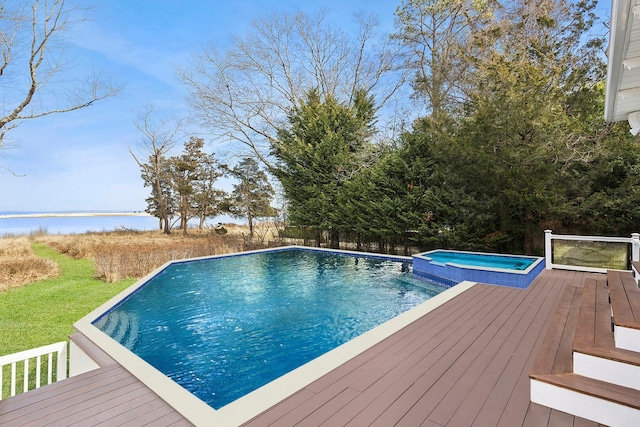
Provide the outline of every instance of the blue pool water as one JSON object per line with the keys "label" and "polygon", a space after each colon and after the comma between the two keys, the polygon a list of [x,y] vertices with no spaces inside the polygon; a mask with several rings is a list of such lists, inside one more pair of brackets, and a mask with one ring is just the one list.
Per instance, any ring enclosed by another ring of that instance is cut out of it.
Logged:
{"label": "blue pool water", "polygon": [[288,249],[173,264],[154,277],[122,303],[94,322],[96,326],[214,408],[219,408],[442,292],[444,288],[419,279],[411,273],[411,262],[299,249]]}
{"label": "blue pool water", "polygon": [[434,261],[442,263],[452,263],[469,266],[491,268],[499,268],[503,269],[521,271],[525,270],[535,262],[538,258],[528,257],[517,257],[504,255],[500,255],[476,253],[438,250],[422,254],[425,257],[431,258]]}

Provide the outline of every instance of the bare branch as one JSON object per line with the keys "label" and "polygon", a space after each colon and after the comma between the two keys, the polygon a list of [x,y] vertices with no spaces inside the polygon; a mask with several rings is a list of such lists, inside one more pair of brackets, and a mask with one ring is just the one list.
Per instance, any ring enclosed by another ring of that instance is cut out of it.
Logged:
{"label": "bare branch", "polygon": [[156,120],[154,116],[154,108],[148,105],[145,109],[138,113],[133,122],[142,135],[141,148],[147,155],[156,155],[163,156],[169,153],[171,149],[175,146],[177,140],[183,136],[184,123],[184,119],[162,118]]}
{"label": "bare branch", "polygon": [[225,52],[210,48],[195,56],[189,67],[178,70],[179,79],[191,90],[188,102],[202,122],[221,140],[239,144],[271,169],[270,158],[273,142],[278,140],[278,132],[287,125],[287,117],[294,107],[300,106],[307,90],[315,87],[323,97],[330,95],[351,105],[355,91],[364,89],[376,97],[378,106],[383,105],[392,98],[403,82],[395,74],[397,56],[386,43],[375,44],[377,21],[371,17],[362,17],[358,22],[361,30],[355,38],[329,25],[326,21],[327,12],[322,10],[315,14],[275,15],[254,21],[252,30],[244,38],[237,37]]}
{"label": "bare branch", "polygon": [[148,161],[142,161],[135,153],[133,149],[129,148],[130,153],[140,168],[145,185],[152,187],[152,195],[155,199],[160,219],[164,224],[163,229],[165,233],[169,234],[171,228],[169,210],[169,196],[166,192],[164,184],[168,181],[169,167],[169,153],[179,138],[183,136],[184,119],[163,119],[155,120],[153,109],[150,105],[145,110],[141,111],[133,121],[135,126],[139,130],[143,137],[140,143],[140,149]]}
{"label": "bare branch", "polygon": [[54,114],[70,112],[88,107],[97,101],[114,96],[119,92],[120,88],[102,79],[99,74],[95,74],[71,90],[60,84],[53,90],[55,76],[66,71],[60,60],[63,46],[63,35],[70,26],[85,21],[84,15],[78,18],[79,10],[67,6],[64,0],[32,0],[29,13],[25,13],[24,4],[11,9],[7,1],[0,0],[0,16],[2,24],[0,28],[0,77],[7,78],[7,72],[11,70],[13,81],[0,80],[1,87],[12,89],[5,92],[5,103],[0,121],[0,150],[7,133],[23,120],[34,119]]}

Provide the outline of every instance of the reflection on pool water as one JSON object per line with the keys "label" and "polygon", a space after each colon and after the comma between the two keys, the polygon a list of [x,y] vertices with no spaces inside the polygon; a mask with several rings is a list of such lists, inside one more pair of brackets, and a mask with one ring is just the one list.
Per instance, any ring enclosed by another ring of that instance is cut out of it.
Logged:
{"label": "reflection on pool water", "polygon": [[410,261],[378,257],[301,249],[297,248],[177,263],[164,269],[120,304],[95,321],[94,325],[214,408],[219,408],[442,292],[444,288],[420,279],[412,274]]}

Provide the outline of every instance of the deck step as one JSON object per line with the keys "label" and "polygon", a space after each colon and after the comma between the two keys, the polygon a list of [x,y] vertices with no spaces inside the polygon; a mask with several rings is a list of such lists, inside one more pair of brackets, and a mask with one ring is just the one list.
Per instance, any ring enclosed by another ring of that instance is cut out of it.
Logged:
{"label": "deck step", "polygon": [[615,348],[612,320],[612,315],[609,300],[609,291],[606,280],[586,279],[584,283],[582,296],[579,307],[579,312],[577,324],[575,328],[575,336],[573,342],[573,348]]}
{"label": "deck step", "polygon": [[611,309],[609,302],[609,291],[606,280],[587,279],[584,284],[573,344],[572,360],[573,364],[573,371],[568,370],[564,373],[575,373],[587,377],[635,389],[640,390],[640,353],[615,348]]}
{"label": "deck step", "polygon": [[[590,278],[585,280],[582,287],[568,286],[558,302],[558,306],[530,374],[531,402],[607,425],[637,426],[640,419],[640,353],[616,348],[614,337],[610,292],[607,280]],[[614,279],[619,281],[618,293],[611,298],[620,297],[623,278],[617,273]]]}
{"label": "deck step", "polygon": [[531,401],[554,409],[611,426],[637,426],[640,419],[640,391],[571,373],[557,374],[531,375]]}
{"label": "deck step", "polygon": [[579,375],[616,384],[633,389],[640,390],[640,353],[614,348],[590,348],[586,349],[574,348],[573,353],[573,372]]}
{"label": "deck step", "polygon": [[614,322],[615,347],[640,353],[640,289],[632,273],[614,270],[607,271],[607,279],[609,290]]}

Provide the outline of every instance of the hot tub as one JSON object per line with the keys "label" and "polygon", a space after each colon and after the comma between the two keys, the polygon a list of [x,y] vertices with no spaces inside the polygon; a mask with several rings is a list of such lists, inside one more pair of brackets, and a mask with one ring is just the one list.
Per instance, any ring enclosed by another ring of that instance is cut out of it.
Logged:
{"label": "hot tub", "polygon": [[413,256],[413,274],[426,278],[445,286],[452,286],[465,280],[489,284],[521,288],[527,288],[545,267],[544,258],[527,256],[446,250],[434,250]]}

